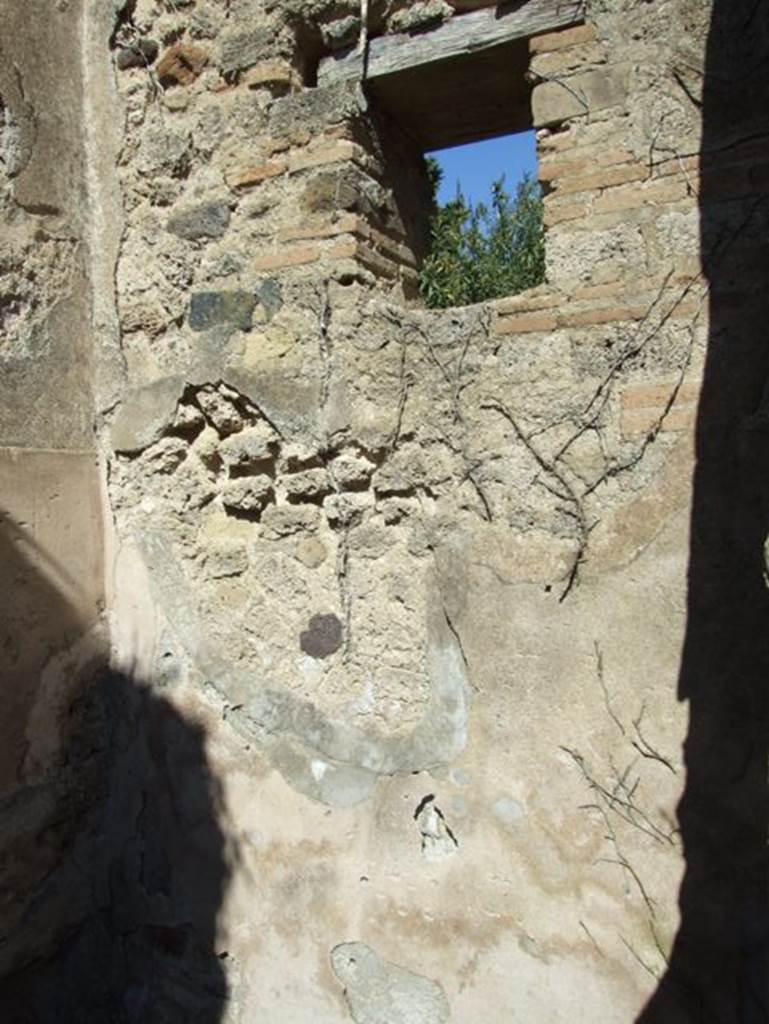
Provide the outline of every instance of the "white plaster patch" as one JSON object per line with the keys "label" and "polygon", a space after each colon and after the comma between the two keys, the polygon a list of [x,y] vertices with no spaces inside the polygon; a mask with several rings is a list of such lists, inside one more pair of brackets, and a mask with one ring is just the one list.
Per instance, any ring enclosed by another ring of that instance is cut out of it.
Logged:
{"label": "white plaster patch", "polygon": [[502,796],[495,801],[492,807],[492,813],[499,823],[506,827],[513,827],[519,823],[526,815],[525,809],[518,801],[509,796]]}
{"label": "white plaster patch", "polygon": [[316,685],[320,682],[324,675],[326,670],[324,664],[317,659],[306,655],[301,655],[295,659],[295,665],[298,672],[307,684]]}

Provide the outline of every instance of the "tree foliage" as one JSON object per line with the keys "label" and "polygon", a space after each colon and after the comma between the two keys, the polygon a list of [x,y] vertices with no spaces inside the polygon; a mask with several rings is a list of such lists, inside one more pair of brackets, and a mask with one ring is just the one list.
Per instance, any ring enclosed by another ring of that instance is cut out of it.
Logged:
{"label": "tree foliage", "polygon": [[433,191],[433,212],[431,220],[431,248],[420,273],[420,291],[427,305],[434,308],[469,304],[516,293],[542,283],[544,279],[544,236],[541,193],[538,183],[528,175],[518,184],[515,196],[511,197],[505,188],[504,175],[493,183],[490,208],[483,203],[469,204],[459,188],[455,199],[440,207],[436,198],[442,175],[440,167],[433,158],[428,158],[427,169]]}

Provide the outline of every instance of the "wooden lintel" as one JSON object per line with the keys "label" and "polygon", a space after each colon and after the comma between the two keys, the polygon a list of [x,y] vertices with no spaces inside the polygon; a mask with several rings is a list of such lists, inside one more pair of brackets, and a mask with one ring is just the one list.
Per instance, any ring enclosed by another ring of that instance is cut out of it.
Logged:
{"label": "wooden lintel", "polygon": [[[474,54],[507,42],[581,23],[584,19],[584,0],[524,0],[523,3],[497,5],[466,14],[456,15],[436,28],[379,37],[370,41],[365,79],[370,80],[465,55]],[[342,81],[360,79],[363,75],[363,58],[353,49],[324,59],[319,66],[318,85],[328,85]]]}

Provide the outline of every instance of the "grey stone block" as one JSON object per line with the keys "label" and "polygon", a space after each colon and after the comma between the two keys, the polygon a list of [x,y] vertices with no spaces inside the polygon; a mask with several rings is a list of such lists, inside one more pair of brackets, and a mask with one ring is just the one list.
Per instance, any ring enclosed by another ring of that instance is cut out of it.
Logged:
{"label": "grey stone block", "polygon": [[184,382],[182,378],[175,376],[161,379],[129,394],[118,410],[113,423],[111,433],[112,445],[115,451],[129,453],[141,451],[160,438],[173,421],[177,405],[184,388]]}
{"label": "grey stone block", "polygon": [[230,220],[230,210],[228,204],[223,201],[204,203],[176,213],[169,219],[167,227],[170,232],[186,240],[196,240],[204,238],[220,238],[226,233]]}
{"label": "grey stone block", "polygon": [[230,74],[250,67],[265,57],[273,56],[275,33],[271,27],[264,26],[245,31],[239,31],[227,35],[222,39],[221,50],[221,61],[220,65],[223,73]]}
{"label": "grey stone block", "polygon": [[261,284],[257,290],[257,294],[264,310],[267,321],[271,321],[276,314],[280,311],[283,306],[282,289],[279,281],[273,278],[268,278]]}
{"label": "grey stone block", "polygon": [[439,983],[384,960],[370,947],[362,942],[342,944],[334,948],[331,955],[332,968],[345,989],[345,993],[353,1020],[358,1024],[443,1024],[450,1019],[450,1008],[444,990]]}
{"label": "grey stone block", "polygon": [[116,57],[116,64],[119,70],[124,70],[136,67],[148,67],[156,60],[159,48],[157,41],[147,38],[140,38],[119,50]]}
{"label": "grey stone block", "polygon": [[258,301],[252,293],[244,291],[223,291],[221,292],[196,292],[191,296],[189,312],[189,323],[192,330],[201,331],[225,324],[247,331],[252,325],[253,312]]}

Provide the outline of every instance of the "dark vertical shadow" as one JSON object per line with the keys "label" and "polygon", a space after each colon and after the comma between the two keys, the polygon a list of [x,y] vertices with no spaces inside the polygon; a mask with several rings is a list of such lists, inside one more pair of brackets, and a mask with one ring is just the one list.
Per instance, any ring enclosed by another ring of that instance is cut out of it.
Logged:
{"label": "dark vertical shadow", "polygon": [[[222,1020],[228,994],[223,959],[226,953],[216,945],[216,924],[231,869],[231,853],[219,823],[220,790],[207,762],[202,728],[184,719],[171,703],[145,683],[112,672],[97,640],[81,654],[79,669],[62,661],[51,704],[58,712],[34,719],[43,696],[40,664],[77,641],[82,619],[44,572],[44,561],[27,559],[18,528],[0,516],[0,703],[5,711],[4,734],[17,737],[15,773],[6,773],[0,788],[0,1020],[5,1024],[214,1024]],[[31,661],[22,655],[26,644],[35,644],[42,656]],[[40,750],[33,757],[30,736],[41,736]]]}
{"label": "dark vertical shadow", "polygon": [[680,894],[681,922],[665,977],[638,1022],[757,1023],[769,1020],[767,997],[767,953],[769,945],[769,904],[767,900],[767,739],[769,699],[769,610],[764,547],[769,526],[769,274],[767,225],[769,221],[769,4],[766,0],[714,0],[705,64],[700,204],[701,246],[709,287],[710,326],[703,387],[698,411],[688,585],[688,615],[679,682],[679,698],[689,702],[690,724],[685,746],[686,788],[678,810],[686,866]]}

